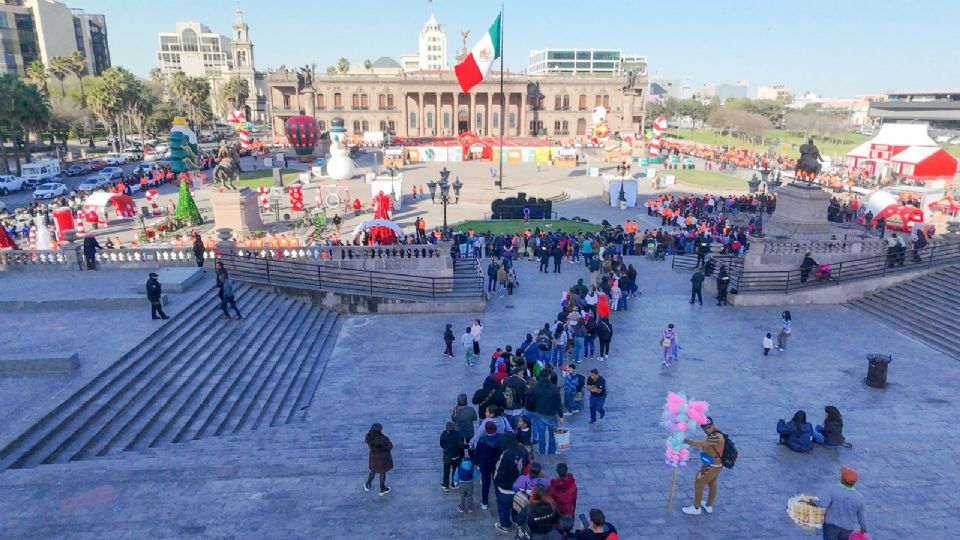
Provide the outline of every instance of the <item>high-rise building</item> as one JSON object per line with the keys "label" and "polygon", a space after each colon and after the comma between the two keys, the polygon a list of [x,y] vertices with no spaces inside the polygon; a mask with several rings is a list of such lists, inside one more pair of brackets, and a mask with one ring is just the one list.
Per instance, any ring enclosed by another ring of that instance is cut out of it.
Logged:
{"label": "high-rise building", "polygon": [[446,34],[432,13],[431,16],[421,29],[419,37],[418,53],[420,66],[420,70],[444,70],[448,69],[447,56],[447,47]]}
{"label": "high-rise building", "polygon": [[560,74],[565,75],[619,76],[625,73],[633,72],[639,75],[646,75],[647,69],[647,57],[642,55],[624,55],[620,49],[542,49],[530,51],[528,73],[534,75]]}
{"label": "high-rise building", "polygon": [[174,32],[162,32],[158,34],[159,46],[157,61],[161,74],[167,78],[180,71],[189,77],[204,77],[211,83],[211,104],[214,111],[225,112],[220,101],[220,91],[223,83],[235,76],[247,81],[249,93],[245,106],[248,119],[261,122],[267,113],[266,85],[261,73],[255,72],[254,47],[249,35],[249,26],[245,21],[241,9],[236,9],[233,27],[232,39],[213,31],[207,26],[198,22],[177,22]]}
{"label": "high-rise building", "polygon": [[705,84],[701,87],[700,96],[701,99],[711,99],[715,97],[723,101],[732,98],[738,99],[747,97],[748,87],[747,81],[738,81],[734,84],[725,84],[709,83]]}
{"label": "high-rise building", "polygon": [[63,3],[52,0],[0,0],[0,72],[25,75],[25,67],[34,60],[41,60],[47,65],[52,57],[67,56],[79,50],[87,59],[87,74],[97,75],[110,66],[110,59],[106,20],[103,15],[87,14],[82,10],[71,9]]}

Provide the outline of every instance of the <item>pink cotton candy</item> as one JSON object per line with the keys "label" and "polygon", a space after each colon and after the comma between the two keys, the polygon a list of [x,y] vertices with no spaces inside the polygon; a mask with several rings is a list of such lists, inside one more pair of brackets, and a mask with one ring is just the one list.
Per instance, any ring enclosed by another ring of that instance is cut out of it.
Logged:
{"label": "pink cotton candy", "polygon": [[676,431],[678,431],[685,432],[688,428],[688,426],[687,422],[678,422],[676,425]]}

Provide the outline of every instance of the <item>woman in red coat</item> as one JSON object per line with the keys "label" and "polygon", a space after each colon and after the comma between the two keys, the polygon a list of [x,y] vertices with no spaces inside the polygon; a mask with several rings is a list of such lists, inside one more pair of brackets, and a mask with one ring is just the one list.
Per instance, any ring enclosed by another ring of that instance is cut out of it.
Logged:
{"label": "woman in red coat", "polygon": [[606,294],[600,294],[598,299],[597,308],[597,318],[610,318],[610,308]]}
{"label": "woman in red coat", "polygon": [[385,481],[386,473],[393,469],[393,463],[391,451],[393,447],[392,443],[387,436],[382,433],[382,425],[374,422],[366,436],[365,441],[369,448],[369,475],[367,480],[364,484],[364,491],[369,491],[375,475],[379,472],[380,478],[380,488],[379,495],[383,496],[390,492],[390,488],[385,485]]}
{"label": "woman in red coat", "polygon": [[575,514],[577,495],[577,486],[574,476],[568,472],[568,468],[566,463],[559,463],[556,467],[558,478],[552,479],[549,484],[548,495],[556,502],[558,513],[562,516],[569,516],[573,517]]}

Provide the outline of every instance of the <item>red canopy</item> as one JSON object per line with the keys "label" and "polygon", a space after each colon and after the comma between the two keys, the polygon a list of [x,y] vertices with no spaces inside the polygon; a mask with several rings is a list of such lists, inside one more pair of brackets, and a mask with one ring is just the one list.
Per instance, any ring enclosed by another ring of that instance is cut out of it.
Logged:
{"label": "red canopy", "polygon": [[929,204],[929,209],[934,210],[942,211],[952,215],[960,212],[960,203],[953,200],[949,195],[944,198]]}
{"label": "red canopy", "polygon": [[15,250],[19,249],[16,243],[12,240],[3,227],[0,227],[0,249],[11,249]]}
{"label": "red canopy", "polygon": [[885,229],[910,232],[914,224],[924,222],[924,216],[921,210],[913,206],[895,204],[891,204],[885,208],[874,217],[871,225],[876,226],[878,221],[881,217],[885,220]]}

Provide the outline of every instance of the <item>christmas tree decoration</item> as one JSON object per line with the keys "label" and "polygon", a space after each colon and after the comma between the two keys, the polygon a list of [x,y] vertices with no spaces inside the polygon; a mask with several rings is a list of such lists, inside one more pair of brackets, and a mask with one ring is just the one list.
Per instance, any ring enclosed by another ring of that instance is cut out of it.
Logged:
{"label": "christmas tree decoration", "polygon": [[190,192],[188,182],[182,180],[180,184],[178,202],[176,206],[175,217],[177,220],[188,226],[198,226],[203,224],[203,219]]}
{"label": "christmas tree decoration", "polygon": [[295,184],[288,187],[290,201],[291,210],[297,212],[303,211],[304,207],[302,187],[300,184]]}

